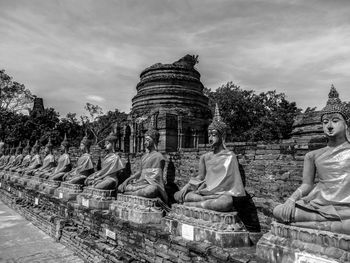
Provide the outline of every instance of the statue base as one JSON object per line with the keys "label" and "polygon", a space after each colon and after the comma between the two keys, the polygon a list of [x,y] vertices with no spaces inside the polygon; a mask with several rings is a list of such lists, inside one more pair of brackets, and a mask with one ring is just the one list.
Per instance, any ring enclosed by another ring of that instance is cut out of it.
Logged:
{"label": "statue base", "polygon": [[55,190],[56,189],[60,186],[61,182],[59,181],[48,180],[41,184],[39,186],[38,190],[43,193],[53,195]]}
{"label": "statue base", "polygon": [[270,232],[266,233],[259,241],[257,245],[257,256],[269,262],[274,263],[327,263],[350,262],[350,235],[339,234],[327,231],[299,227],[273,222],[271,228]]}
{"label": "statue base", "polygon": [[60,186],[54,191],[54,196],[64,201],[69,201],[76,200],[76,198],[83,190],[83,185],[75,184],[71,184],[67,182],[62,182]]}
{"label": "statue base", "polygon": [[82,193],[78,195],[76,199],[79,206],[82,207],[93,209],[103,210],[107,210],[109,209],[109,205],[115,200],[115,190],[106,190],[96,189],[88,187],[85,187]]}
{"label": "statue base", "polygon": [[11,172],[11,175],[9,180],[11,181],[9,182],[16,183],[17,183],[21,176],[17,173],[19,172]]}
{"label": "statue base", "polygon": [[11,176],[11,172],[9,171],[3,171],[4,174],[3,177],[5,181],[10,181]]}
{"label": "statue base", "polygon": [[28,181],[26,187],[27,189],[38,190],[39,190],[39,186],[43,183],[44,183],[45,179],[37,177],[33,177],[29,180]]}
{"label": "statue base", "polygon": [[32,176],[24,175],[18,179],[18,183],[23,186],[25,187],[29,181],[33,178]]}
{"label": "statue base", "polygon": [[150,224],[152,223],[157,224],[161,223],[161,220],[163,216],[163,210],[159,207],[157,198],[153,198],[153,199],[135,196],[129,195],[117,194],[117,200],[112,202],[109,208],[112,213],[117,217],[126,221],[129,221],[140,224]]}
{"label": "statue base", "polygon": [[253,233],[246,231],[243,224],[237,215],[237,212],[219,212],[193,207],[184,206],[183,205],[176,204],[172,206],[172,210],[168,215],[163,218],[162,223],[164,230],[171,233],[175,236],[180,236],[185,239],[193,241],[204,242],[209,242],[217,246],[226,248],[250,246],[254,243],[261,237],[261,233]]}

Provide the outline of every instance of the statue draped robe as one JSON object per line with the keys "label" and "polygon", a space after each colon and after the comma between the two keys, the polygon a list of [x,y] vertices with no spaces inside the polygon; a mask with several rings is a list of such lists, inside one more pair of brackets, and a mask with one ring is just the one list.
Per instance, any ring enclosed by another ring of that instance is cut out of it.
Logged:
{"label": "statue draped robe", "polygon": [[39,154],[35,154],[31,159],[30,164],[25,168],[20,171],[21,172],[27,173],[29,174],[35,169],[36,169],[42,165],[42,161],[40,156]]}
{"label": "statue draped robe", "polygon": [[312,191],[306,196],[296,202],[296,207],[313,211],[318,213],[330,220],[342,220],[350,219],[350,142],[344,142],[344,143],[334,148],[329,148],[319,156],[315,158],[314,162],[319,180],[315,185]]}
{"label": "statue draped robe", "polygon": [[238,162],[235,154],[228,150],[224,150],[216,154],[209,152],[201,156],[204,166],[205,171],[199,171],[205,173],[205,178],[202,182],[196,178],[191,178],[190,184],[199,186],[198,194],[206,196],[207,195],[229,195],[237,197],[241,197],[246,195],[241,176],[239,169]]}
{"label": "statue draped robe", "polygon": [[114,153],[108,153],[104,158],[101,165],[102,166],[101,170],[98,171],[90,175],[86,180],[87,180],[86,184],[92,186],[93,186],[99,183],[108,178],[112,179],[113,180],[117,183],[118,183],[117,173],[118,171],[123,169],[124,168],[124,164],[123,164],[121,159],[118,154]]}
{"label": "statue draped robe", "polygon": [[40,176],[42,174],[52,171],[52,169],[55,163],[54,156],[52,154],[48,154],[44,159],[43,161],[43,165],[41,167],[34,171],[33,175],[36,176]]}
{"label": "statue draped robe", "polygon": [[90,154],[88,153],[83,153],[85,154],[81,155],[77,162],[77,164],[75,168],[71,171],[67,173],[66,174],[64,179],[65,181],[69,181],[79,176],[87,176],[91,174],[89,172],[93,171],[94,168],[92,158]]}
{"label": "statue draped robe", "polygon": [[57,162],[57,165],[52,172],[50,171],[45,173],[45,178],[50,178],[55,176],[56,175],[63,173],[69,172],[71,168],[71,163],[70,158],[68,153],[64,153],[62,154],[61,154]]}
{"label": "statue draped robe", "polygon": [[164,185],[163,175],[163,171],[161,166],[161,162],[165,160],[162,154],[158,152],[154,151],[142,156],[141,161],[141,175],[139,179],[134,179],[128,183],[135,186],[142,185],[151,185],[156,186],[160,194],[161,199],[165,202],[167,202],[167,196]]}
{"label": "statue draped robe", "polygon": [[12,168],[16,168],[17,166],[21,165],[21,164],[23,160],[23,154],[18,154],[20,155],[17,155],[12,163],[12,164],[7,167],[7,170],[11,170]]}
{"label": "statue draped robe", "polygon": [[16,167],[13,167],[9,170],[14,171],[19,171],[19,169],[24,168],[30,165],[30,163],[32,156],[29,154],[25,156],[22,161],[20,165]]}

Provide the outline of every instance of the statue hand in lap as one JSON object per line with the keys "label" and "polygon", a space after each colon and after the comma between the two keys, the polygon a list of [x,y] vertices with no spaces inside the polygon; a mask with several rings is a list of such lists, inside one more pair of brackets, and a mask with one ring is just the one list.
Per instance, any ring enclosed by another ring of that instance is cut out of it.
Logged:
{"label": "statue hand in lap", "polygon": [[224,141],[226,130],[226,125],[221,119],[217,106],[216,104],[215,116],[212,124],[208,127],[209,143],[213,150],[205,154],[200,157],[199,166],[199,172],[198,176],[190,179],[189,183],[184,186],[179,192],[175,193],[175,200],[180,203],[184,203],[184,205],[197,207],[222,212],[228,212],[234,210],[233,201],[233,197],[242,197],[246,196],[241,176],[239,171],[238,162],[235,154],[224,147]]}
{"label": "statue hand in lap", "polygon": [[[332,231],[341,233],[350,234],[350,197],[349,193],[350,185],[350,149],[348,124],[350,117],[350,110],[346,104],[341,102],[336,91],[332,85],[326,107],[322,110],[321,119],[324,133],[329,140],[326,147],[307,153],[304,158],[303,177],[302,185],[290,196],[284,204],[279,205],[274,209],[273,213],[277,220],[313,228],[315,227],[315,222],[322,222],[327,223]],[[317,184],[315,181],[316,171],[319,178]]]}

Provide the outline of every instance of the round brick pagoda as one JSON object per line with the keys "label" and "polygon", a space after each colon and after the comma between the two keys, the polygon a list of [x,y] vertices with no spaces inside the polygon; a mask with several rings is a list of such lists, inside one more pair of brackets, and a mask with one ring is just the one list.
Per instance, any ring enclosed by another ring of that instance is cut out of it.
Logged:
{"label": "round brick pagoda", "polygon": [[211,114],[208,104],[208,99],[203,93],[203,85],[200,80],[200,73],[193,67],[198,61],[196,56],[188,55],[171,64],[166,64],[158,63],[151,66],[142,71],[140,75],[140,82],[136,85],[137,93],[132,100],[132,108],[131,115],[134,122],[134,138],[136,141],[135,145],[141,147],[142,141],[138,142],[138,136],[141,140],[142,135],[147,129],[152,124],[161,134],[159,149],[166,151],[173,151],[182,148],[193,148],[206,141],[206,131]]}

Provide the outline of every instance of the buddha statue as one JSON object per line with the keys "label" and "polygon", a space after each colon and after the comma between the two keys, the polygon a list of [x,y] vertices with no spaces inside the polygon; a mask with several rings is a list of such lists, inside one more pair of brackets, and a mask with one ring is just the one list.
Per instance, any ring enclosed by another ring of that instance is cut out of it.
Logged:
{"label": "buddha statue", "polygon": [[64,139],[61,144],[60,151],[61,149],[61,154],[57,162],[57,165],[51,173],[50,172],[42,173],[40,176],[41,178],[48,179],[56,181],[62,181],[63,176],[72,169],[72,167],[70,159],[68,152],[69,148],[69,143],[65,133]]}
{"label": "buddha statue", "polygon": [[[273,214],[278,221],[302,227],[315,228],[322,226],[324,230],[345,234],[350,234],[350,196],[349,192],[350,186],[350,139],[349,132],[350,110],[348,106],[339,99],[339,94],[332,85],[326,106],[322,109],[321,120],[324,132],[328,140],[326,147],[309,152],[305,155],[302,178],[302,183],[290,197],[284,203],[277,206],[273,209]],[[318,177],[318,183],[315,182],[316,176]]]}
{"label": "buddha statue", "polygon": [[81,150],[83,154],[78,159],[76,167],[72,170],[64,175],[62,179],[67,182],[71,184],[84,184],[84,182],[88,176],[92,174],[94,172],[94,168],[92,158],[90,152],[91,140],[88,139],[87,135],[85,135],[80,144],[80,150]]}
{"label": "buddha statue", "polygon": [[221,119],[218,108],[216,104],[215,115],[213,121],[208,127],[209,143],[212,149],[213,150],[201,156],[199,163],[199,172],[198,176],[191,178],[189,182],[179,191],[175,193],[174,197],[177,202],[189,206],[202,208],[219,212],[230,212],[235,208],[234,203],[234,197],[245,197],[246,194],[242,180],[236,155],[231,151],[227,150],[224,145],[224,142],[227,126]]}
{"label": "buddha statue", "polygon": [[145,142],[146,154],[142,156],[141,161],[141,166],[140,170],[131,176],[122,183],[118,188],[118,192],[127,195],[142,196],[140,197],[153,198],[160,197],[167,204],[167,197],[163,180],[163,171],[165,164],[165,160],[162,154],[157,151],[156,147],[159,141],[159,132],[153,129],[149,129],[145,135]]}
{"label": "buddha statue", "polygon": [[[115,152],[117,137],[113,131],[110,135],[105,138],[105,149],[107,152],[106,156],[102,159],[101,170],[97,171],[89,176],[85,180],[85,185],[96,189],[107,190],[111,190],[116,188],[118,184],[118,172],[124,169],[124,165],[119,155]],[[79,178],[75,179],[79,181]]]}
{"label": "buddha statue", "polygon": [[4,169],[8,171],[10,170],[17,167],[22,163],[23,160],[22,147],[20,142],[18,146],[16,149],[15,158],[13,162],[11,163],[13,164],[8,165],[6,169]]}
{"label": "buddha statue", "polygon": [[17,172],[21,174],[27,175],[31,175],[33,171],[40,167],[42,164],[42,162],[40,154],[39,155],[40,146],[38,143],[38,141],[36,141],[32,148],[31,153],[31,157],[32,155],[30,162],[26,167],[24,166],[20,168],[17,169]]}
{"label": "buddha statue", "polygon": [[38,168],[31,171],[31,175],[32,175],[39,178],[40,176],[45,174],[46,173],[51,173],[55,165],[55,161],[52,151],[53,146],[51,142],[51,138],[49,138],[48,142],[45,146],[44,153],[45,151],[45,157],[41,166]]}
{"label": "buddha statue", "polygon": [[6,159],[4,163],[0,168],[0,170],[5,170],[12,165],[14,161],[16,156],[15,155],[15,151],[16,151],[14,147],[10,148],[12,149],[8,149],[8,154]]}
{"label": "buddha statue", "polygon": [[2,141],[0,141],[0,167],[2,164],[2,162],[4,154],[4,149],[5,143]]}
{"label": "buddha statue", "polygon": [[20,164],[16,166],[11,168],[10,171],[14,172],[18,172],[22,169],[28,166],[29,166],[30,162],[32,157],[30,153],[31,147],[30,149],[29,139],[26,146],[23,150],[23,154],[24,158],[23,158],[21,163]]}

